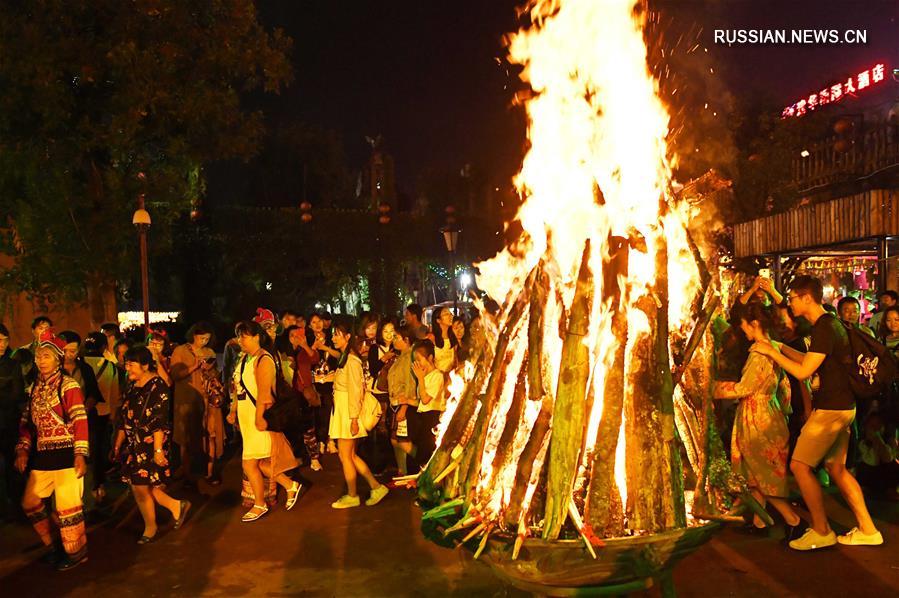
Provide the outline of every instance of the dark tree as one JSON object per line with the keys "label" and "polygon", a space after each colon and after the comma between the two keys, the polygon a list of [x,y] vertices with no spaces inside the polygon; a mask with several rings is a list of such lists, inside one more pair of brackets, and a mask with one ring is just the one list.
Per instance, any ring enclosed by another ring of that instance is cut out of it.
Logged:
{"label": "dark tree", "polygon": [[204,167],[214,161],[234,158],[247,159],[257,152],[263,132],[262,114],[242,108],[241,95],[256,90],[277,93],[292,77],[288,55],[292,41],[279,30],[268,31],[259,24],[253,0],[95,0],[91,2],[1,0],[0,5],[0,165],[0,212],[6,232],[2,250],[15,256],[15,265],[2,276],[5,289],[69,301],[83,301],[92,285],[124,280],[136,270],[135,237],[130,221],[139,194],[144,193],[153,219],[152,247],[156,256],[166,255],[171,246],[171,224],[201,202],[205,190]]}

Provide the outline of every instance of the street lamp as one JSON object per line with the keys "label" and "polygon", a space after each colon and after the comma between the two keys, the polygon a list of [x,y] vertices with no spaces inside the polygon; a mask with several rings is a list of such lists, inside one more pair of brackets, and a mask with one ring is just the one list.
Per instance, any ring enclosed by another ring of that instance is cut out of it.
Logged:
{"label": "street lamp", "polygon": [[450,288],[453,300],[453,311],[454,315],[458,315],[457,308],[457,299],[455,273],[455,254],[457,249],[458,239],[461,230],[454,224],[448,224],[441,229],[450,259]]}
{"label": "street lamp", "polygon": [[151,220],[150,215],[145,208],[144,201],[144,196],[142,193],[138,198],[138,209],[133,213],[132,223],[137,229],[139,236],[140,246],[142,296],[144,318],[145,332],[149,333],[149,310],[148,267],[148,249],[147,234],[151,224]]}

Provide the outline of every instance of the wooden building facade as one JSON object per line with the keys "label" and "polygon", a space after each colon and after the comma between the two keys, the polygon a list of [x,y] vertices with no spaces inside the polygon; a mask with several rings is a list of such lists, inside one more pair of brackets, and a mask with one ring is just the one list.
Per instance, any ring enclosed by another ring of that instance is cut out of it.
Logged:
{"label": "wooden building facade", "polygon": [[805,206],[782,213],[738,224],[734,228],[735,257],[739,258],[750,257],[768,258],[779,280],[782,259],[792,257],[807,258],[818,256],[848,257],[857,256],[876,256],[878,265],[877,289],[899,288],[899,244],[899,189],[871,189],[855,194]]}

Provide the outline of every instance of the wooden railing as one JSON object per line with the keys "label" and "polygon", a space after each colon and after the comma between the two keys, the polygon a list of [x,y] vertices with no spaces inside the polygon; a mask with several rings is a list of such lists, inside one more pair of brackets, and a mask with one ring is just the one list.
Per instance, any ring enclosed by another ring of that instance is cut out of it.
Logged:
{"label": "wooden railing", "polygon": [[899,190],[874,189],[861,193],[815,204],[735,225],[734,230],[735,256],[740,257],[766,255],[806,248],[818,247],[884,236],[899,235]]}
{"label": "wooden railing", "polygon": [[817,187],[854,180],[871,175],[899,163],[899,126],[886,124],[884,125],[870,126],[857,136],[848,136],[842,140],[836,135],[822,142],[804,148],[808,155],[795,157],[792,162],[792,179],[800,193],[812,191]]}

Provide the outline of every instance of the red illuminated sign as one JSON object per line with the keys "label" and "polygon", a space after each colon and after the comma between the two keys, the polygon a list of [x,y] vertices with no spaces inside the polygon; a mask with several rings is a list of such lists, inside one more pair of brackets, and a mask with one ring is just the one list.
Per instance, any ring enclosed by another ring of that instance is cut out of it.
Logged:
{"label": "red illuminated sign", "polygon": [[886,71],[885,64],[880,63],[859,73],[853,77],[849,77],[846,81],[827,86],[817,92],[812,93],[808,96],[785,108],[782,113],[782,118],[801,116],[822,106],[840,101],[847,95],[853,95],[884,80]]}

